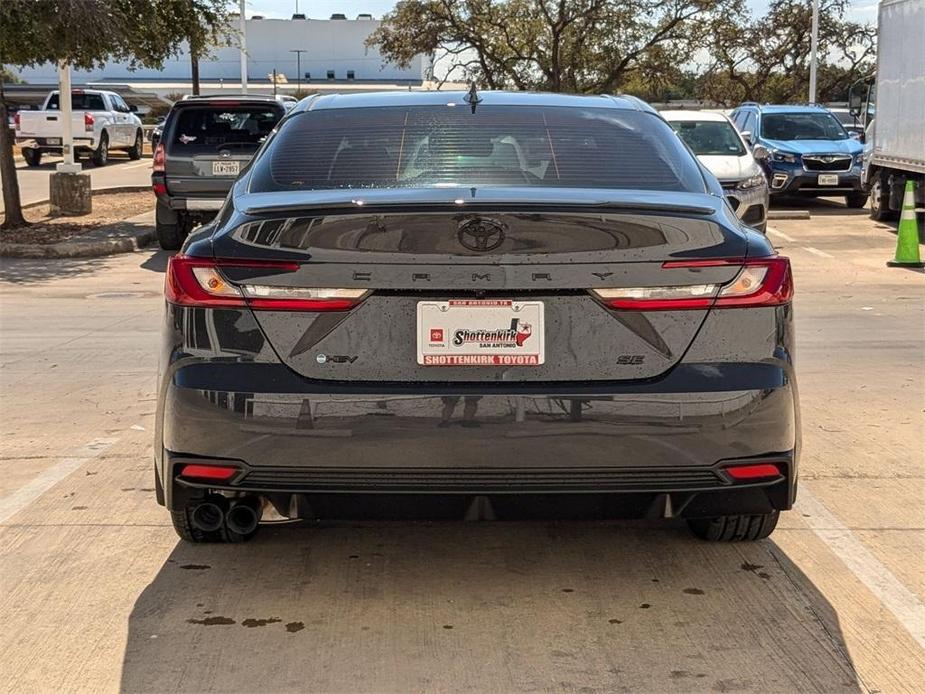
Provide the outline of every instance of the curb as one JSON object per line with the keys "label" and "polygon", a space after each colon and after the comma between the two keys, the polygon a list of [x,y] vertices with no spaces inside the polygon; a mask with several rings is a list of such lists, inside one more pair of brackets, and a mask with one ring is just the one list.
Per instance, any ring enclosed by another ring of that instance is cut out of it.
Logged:
{"label": "curb", "polygon": [[8,257],[42,259],[87,258],[100,257],[140,250],[155,240],[156,236],[155,229],[152,223],[153,210],[120,222],[97,229],[82,237],[77,237],[54,244],[8,243],[0,242],[0,257]]}
{"label": "curb", "polygon": [[771,221],[778,220],[809,220],[811,217],[809,210],[769,210],[767,214],[767,219]]}

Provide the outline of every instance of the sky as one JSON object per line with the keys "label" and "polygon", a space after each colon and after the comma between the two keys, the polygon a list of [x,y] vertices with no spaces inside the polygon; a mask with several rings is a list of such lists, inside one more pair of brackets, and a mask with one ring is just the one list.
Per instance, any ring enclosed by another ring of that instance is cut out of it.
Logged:
{"label": "sky", "polygon": [[[306,14],[310,18],[327,18],[333,13],[345,13],[350,19],[361,13],[371,13],[377,19],[396,5],[394,0],[246,0],[246,15],[258,14],[273,18],[288,18],[295,12],[298,4],[298,12]],[[851,0],[851,9],[848,16],[855,21],[875,23],[877,14],[877,0]],[[748,0],[748,4],[756,14],[763,12],[767,6],[767,0]]]}

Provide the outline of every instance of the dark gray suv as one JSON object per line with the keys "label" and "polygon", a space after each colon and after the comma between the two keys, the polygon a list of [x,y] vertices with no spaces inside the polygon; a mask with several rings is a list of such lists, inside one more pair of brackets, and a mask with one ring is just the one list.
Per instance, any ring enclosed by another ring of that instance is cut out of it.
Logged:
{"label": "dark gray suv", "polygon": [[156,230],[161,248],[172,250],[178,249],[194,225],[211,220],[220,208],[234,181],[285,113],[285,107],[271,96],[224,96],[189,97],[175,104],[164,123],[163,132],[154,154],[152,184],[156,199]]}

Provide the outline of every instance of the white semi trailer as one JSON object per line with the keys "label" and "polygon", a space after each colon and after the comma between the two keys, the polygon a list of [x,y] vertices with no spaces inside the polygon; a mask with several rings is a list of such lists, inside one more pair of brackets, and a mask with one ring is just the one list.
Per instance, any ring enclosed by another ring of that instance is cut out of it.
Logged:
{"label": "white semi trailer", "polygon": [[865,126],[866,153],[863,180],[870,194],[871,217],[878,220],[895,219],[901,207],[906,181],[915,181],[916,206],[920,214],[925,204],[925,47],[925,0],[882,0],[879,6],[877,71],[875,76],[858,82],[852,87],[849,97],[851,111]]}

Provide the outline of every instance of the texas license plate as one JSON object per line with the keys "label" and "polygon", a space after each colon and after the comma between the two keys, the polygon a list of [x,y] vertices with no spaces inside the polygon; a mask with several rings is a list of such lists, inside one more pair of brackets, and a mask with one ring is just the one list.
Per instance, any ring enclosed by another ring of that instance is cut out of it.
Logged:
{"label": "texas license plate", "polygon": [[820,174],[818,177],[818,185],[823,186],[837,186],[839,183],[839,176],[836,174]]}
{"label": "texas license plate", "polygon": [[237,161],[216,161],[212,163],[212,175],[217,176],[237,176],[239,172],[240,163]]}
{"label": "texas license plate", "polygon": [[428,366],[538,366],[545,362],[544,303],[536,301],[489,300],[466,299],[445,301],[422,301],[417,303],[417,363]]}

